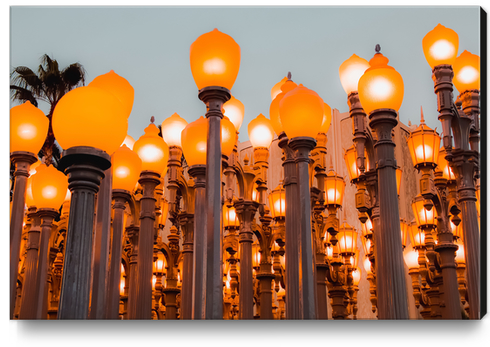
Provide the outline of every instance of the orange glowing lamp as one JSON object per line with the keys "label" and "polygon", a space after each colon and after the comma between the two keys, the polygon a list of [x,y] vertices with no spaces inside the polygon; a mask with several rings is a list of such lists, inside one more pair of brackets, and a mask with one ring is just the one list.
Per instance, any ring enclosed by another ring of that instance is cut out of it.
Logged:
{"label": "orange glowing lamp", "polygon": [[361,273],[360,269],[356,267],[352,272],[353,282],[354,285],[357,286],[358,286],[361,278]]}
{"label": "orange glowing lamp", "polygon": [[119,292],[121,296],[125,294],[125,277],[122,276],[120,282],[120,292]]}
{"label": "orange glowing lamp", "polygon": [[355,54],[353,54],[350,58],[346,60],[340,65],[339,70],[339,74],[341,83],[343,88],[347,95],[358,90],[358,86],[359,80],[364,73],[370,66],[368,61],[360,57]]}
{"label": "orange glowing lamp", "polygon": [[424,203],[425,199],[419,194],[412,203],[413,212],[416,218],[417,225],[420,227],[428,226],[431,227],[435,227],[437,223],[437,213],[434,207],[430,210],[428,210],[424,207]]}
{"label": "orange glowing lamp", "polygon": [[340,226],[337,237],[338,239],[339,251],[341,255],[346,256],[350,256],[354,255],[357,249],[357,230],[345,222]]}
{"label": "orange glowing lamp", "polygon": [[281,88],[282,86],[288,79],[289,78],[285,77],[284,78],[273,86],[271,90],[271,100],[274,100],[281,92]]}
{"label": "orange glowing lamp", "polygon": [[438,133],[427,126],[424,121],[423,114],[422,112],[421,125],[411,133],[407,140],[407,144],[409,148],[413,163],[415,168],[426,166],[435,167],[438,160],[440,141],[440,137]]}
{"label": "orange glowing lamp", "polygon": [[273,219],[278,219],[285,218],[286,209],[285,211],[286,203],[285,190],[281,184],[273,190],[269,195],[269,205]]}
{"label": "orange glowing lamp", "polygon": [[100,88],[114,95],[121,103],[124,109],[127,118],[130,116],[134,101],[134,89],[128,81],[111,70],[110,72],[102,75],[97,76],[88,86]]}
{"label": "orange glowing lamp", "polygon": [[402,246],[404,248],[406,247],[408,236],[410,227],[409,223],[408,225],[404,219],[400,219],[401,236]]}
{"label": "orange glowing lamp", "polygon": [[444,178],[450,181],[455,181],[456,179],[451,167],[450,167],[448,162],[445,158],[446,154],[446,151],[444,147],[440,147],[438,157],[437,163],[438,167],[443,173],[443,178]]}
{"label": "orange glowing lamp", "polygon": [[243,103],[232,95],[228,101],[223,104],[223,112],[225,116],[229,118],[229,119],[234,125],[237,133],[238,132],[243,122],[244,116],[244,107]]}
{"label": "orange glowing lamp", "polygon": [[403,172],[401,168],[399,167],[397,167],[396,171],[396,175],[397,193],[399,196],[400,192],[402,178],[402,174]]}
{"label": "orange glowing lamp", "polygon": [[126,113],[122,103],[112,93],[97,87],[88,86],[84,87],[79,87],[70,91],[63,96],[57,104],[53,112],[52,125],[54,134],[58,142],[64,150],[72,147],[79,146],[87,146],[97,148],[106,152],[110,155],[122,144],[126,136],[128,128],[128,121]]}
{"label": "orange glowing lamp", "polygon": [[480,89],[480,57],[469,52],[465,50],[460,56],[455,59],[453,66],[454,75],[453,82],[454,85],[460,93],[462,93],[467,90]]}
{"label": "orange glowing lamp", "polygon": [[362,231],[362,235],[365,237],[371,237],[369,236],[373,234],[373,226],[371,218],[368,216],[365,223],[361,223]]}
{"label": "orange glowing lamp", "polygon": [[404,252],[404,259],[405,263],[409,269],[415,269],[419,268],[418,257],[419,257],[418,250],[411,247],[408,247]]}
{"label": "orange glowing lamp", "polygon": [[112,189],[123,189],[132,192],[137,182],[142,169],[142,161],[136,153],[123,144],[119,149],[115,151],[111,157],[111,164],[113,177],[112,180]]}
{"label": "orange glowing lamp", "polygon": [[169,210],[169,205],[168,201],[164,198],[161,202],[160,219],[159,224],[165,226]]}
{"label": "orange glowing lamp", "polygon": [[363,264],[364,268],[367,273],[368,274],[372,274],[371,263],[370,259],[367,257],[365,257]]}
{"label": "orange glowing lamp", "polygon": [[332,120],[332,112],[331,108],[328,104],[324,103],[324,114],[322,124],[318,133],[322,133],[327,134],[328,131],[330,127]]}
{"label": "orange glowing lamp", "polygon": [[213,86],[218,86],[226,88],[230,90],[234,83],[238,74],[240,65],[240,47],[232,37],[219,31],[217,28],[212,31],[204,34],[198,37],[192,44],[190,48],[190,59],[191,71],[195,82],[199,90],[206,87]]}
{"label": "orange glowing lamp", "polygon": [[270,105],[269,114],[271,122],[274,132],[278,135],[284,131],[280,118],[279,109],[279,103],[282,99],[286,93],[292,90],[298,86],[293,81],[288,79],[282,84],[280,88],[281,92],[274,98]]}
{"label": "orange glowing lamp", "polygon": [[252,263],[254,268],[258,268],[260,265],[261,257],[260,248],[259,244],[254,242],[252,245]]}
{"label": "orange glowing lamp", "polygon": [[234,124],[230,120],[226,115],[220,120],[221,132],[221,147],[222,155],[229,157],[232,153],[234,148],[237,141],[237,132]]}
{"label": "orange glowing lamp", "polygon": [[181,142],[181,133],[184,128],[188,125],[188,122],[176,113],[173,114],[173,115],[167,118],[162,122],[161,127],[162,137],[169,147],[175,146],[176,147],[182,147]]}
{"label": "orange glowing lamp", "polygon": [[456,58],[459,46],[459,38],[457,33],[453,30],[444,26],[439,23],[435,28],[426,34],[422,41],[423,52],[428,63],[432,69],[436,66],[444,64],[452,65]]}
{"label": "orange glowing lamp", "polygon": [[135,143],[133,148],[140,158],[142,162],[141,171],[150,171],[155,172],[163,176],[166,174],[167,166],[169,155],[169,148],[165,141],[159,136],[159,130],[155,124],[151,123],[145,130],[145,134],[140,137]]}
{"label": "orange glowing lamp", "polygon": [[235,207],[230,203],[225,203],[223,206],[223,225],[225,229],[236,229],[240,227],[240,222],[237,215]]}
{"label": "orange glowing lamp", "polygon": [[305,137],[316,138],[323,121],[324,115],[324,103],[317,93],[301,85],[288,92],[284,96],[279,102],[279,114],[281,123],[285,132],[289,139],[297,137]]}
{"label": "orange glowing lamp", "polygon": [[134,145],[135,141],[134,138],[129,135],[128,134],[121,145],[126,145],[129,149],[133,150]]}
{"label": "orange glowing lamp", "polygon": [[458,249],[456,252],[456,256],[455,259],[458,264],[465,264],[465,255],[464,246],[463,242],[460,241],[456,242]]}
{"label": "orange glowing lamp", "polygon": [[274,136],[274,130],[272,126],[271,121],[261,114],[259,114],[256,118],[251,121],[248,126],[248,132],[251,144],[255,148],[269,148]]}
{"label": "orange glowing lamp", "polygon": [[[357,153],[356,149],[354,145],[353,145],[346,150],[344,154],[344,158],[350,180],[351,181],[358,179],[361,173],[357,165]],[[370,164],[368,156],[366,150],[364,151],[365,165],[365,171],[370,170]]]}
{"label": "orange glowing lamp", "polygon": [[157,254],[157,258],[153,263],[153,272],[160,275],[165,271],[166,265],[166,260],[164,255],[160,250]]}
{"label": "orange glowing lamp", "polygon": [[450,228],[454,238],[462,240],[463,238],[462,223],[460,222],[457,227],[456,225],[453,221],[450,220]]}
{"label": "orange glowing lamp", "polygon": [[206,165],[206,153],[207,143],[208,123],[206,119],[202,116],[197,120],[190,123],[185,127],[181,134],[182,140],[182,145],[183,153],[187,162],[189,166],[198,165]]}
{"label": "orange glowing lamp", "polygon": [[325,205],[329,205],[336,206],[340,207],[342,205],[345,188],[345,182],[343,178],[339,176],[332,170],[330,170],[325,178]]}
{"label": "orange glowing lamp", "polygon": [[425,245],[425,234],[423,230],[418,227],[417,222],[412,222],[409,229],[409,233],[411,244],[414,249],[419,249],[424,247]]}
{"label": "orange glowing lamp", "polygon": [[32,177],[32,196],[34,205],[38,208],[48,208],[58,210],[63,203],[64,202],[68,187],[68,178],[61,172],[52,166],[48,166],[42,164],[37,167],[37,172]]}
{"label": "orange glowing lamp", "polygon": [[10,152],[23,151],[37,154],[44,144],[48,131],[49,121],[42,111],[33,105],[28,101],[24,102],[26,103],[10,108]]}
{"label": "orange glowing lamp", "polygon": [[384,108],[398,111],[403,101],[404,89],[404,85],[402,77],[394,68],[388,65],[389,60],[380,53],[376,53],[373,58],[369,61],[370,66],[361,77],[358,84],[358,89],[359,99],[366,113],[368,114],[375,110]]}

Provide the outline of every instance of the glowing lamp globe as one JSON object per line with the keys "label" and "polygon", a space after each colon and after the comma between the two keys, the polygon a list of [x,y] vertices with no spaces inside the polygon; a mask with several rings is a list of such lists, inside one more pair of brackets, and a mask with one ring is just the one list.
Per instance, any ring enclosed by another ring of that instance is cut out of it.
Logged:
{"label": "glowing lamp globe", "polygon": [[285,94],[297,87],[297,84],[290,80],[286,80],[281,86],[281,91],[273,100],[270,105],[269,114],[272,126],[274,130],[277,135],[284,131],[281,121],[279,111],[279,102],[281,101]]}
{"label": "glowing lamp globe", "polygon": [[426,226],[430,226],[435,227],[437,223],[436,221],[437,213],[434,207],[429,211],[424,206],[424,198],[420,195],[413,200],[412,206],[413,212],[416,218],[417,225],[420,227]]}
{"label": "glowing lamp globe", "polygon": [[465,50],[460,56],[455,59],[453,66],[454,75],[453,82],[454,85],[460,93],[462,93],[467,90],[477,89],[478,91],[480,88],[480,57],[469,52]]}
{"label": "glowing lamp globe", "polygon": [[237,133],[238,132],[243,122],[244,114],[244,107],[243,103],[232,95],[228,101],[223,104],[223,112],[225,116],[229,118],[229,119],[234,125]]}
{"label": "glowing lamp globe", "polygon": [[365,237],[370,236],[373,232],[373,227],[372,220],[368,217],[365,223],[361,223],[362,231],[363,236]]}
{"label": "glowing lamp globe", "polygon": [[172,116],[166,119],[162,122],[161,127],[162,137],[169,147],[175,146],[178,147],[182,147],[181,142],[181,133],[183,129],[187,126],[188,122],[184,119],[180,117],[176,112]]}
{"label": "glowing lamp globe", "polygon": [[47,134],[49,125],[49,121],[42,111],[33,105],[28,101],[24,102],[26,103],[10,108],[10,152],[23,151],[37,154],[44,144]]}
{"label": "glowing lamp globe", "polygon": [[369,61],[370,66],[361,77],[358,84],[358,92],[360,101],[366,113],[368,114],[375,110],[384,108],[398,111],[403,101],[404,89],[404,84],[401,75],[392,67],[387,65],[389,60],[380,53],[376,53],[373,58]]}
{"label": "glowing lamp globe", "polygon": [[422,41],[423,52],[428,63],[432,69],[436,66],[443,64],[447,64],[452,65],[456,57],[459,46],[459,39],[458,35],[455,31],[440,24],[438,24],[435,28],[426,34]]}
{"label": "glowing lamp globe", "polygon": [[457,263],[462,264],[466,263],[465,262],[465,257],[464,246],[463,242],[460,241],[456,243],[458,246],[458,250],[456,251],[456,255],[455,259]]}
{"label": "glowing lamp globe", "polygon": [[345,187],[345,183],[342,177],[338,176],[333,170],[330,170],[325,178],[325,205],[340,206],[342,205],[343,198]]}
{"label": "glowing lamp globe", "polygon": [[117,74],[112,70],[110,72],[102,75],[97,76],[88,86],[96,87],[104,90],[114,95],[121,103],[124,109],[127,118],[130,116],[134,101],[134,89],[128,81],[124,78]]}
{"label": "glowing lamp globe", "polygon": [[450,228],[453,235],[456,239],[462,239],[463,237],[462,223],[459,223],[457,227],[450,219]]}
{"label": "glowing lamp globe", "polygon": [[141,171],[153,171],[163,176],[166,172],[169,155],[169,148],[165,141],[159,136],[159,130],[155,124],[151,123],[145,130],[145,134],[140,137],[135,143],[133,148],[134,152],[138,155],[142,162]]}
{"label": "glowing lamp globe", "polygon": [[446,159],[445,160],[446,152],[446,151],[444,147],[440,147],[437,161],[437,165],[439,169],[443,172],[443,178],[444,178],[451,181],[457,180],[453,172]]}
{"label": "glowing lamp globe", "polygon": [[324,103],[317,93],[307,88],[300,84],[299,86],[285,94],[283,98],[279,102],[279,113],[282,126],[289,139],[297,137],[307,137],[316,138],[318,131],[322,124],[324,115]]}
{"label": "glowing lamp globe", "polygon": [[412,132],[407,140],[407,144],[409,148],[413,163],[415,167],[424,166],[428,166],[435,167],[437,164],[440,145],[440,137],[438,133],[427,126],[422,119],[420,126]]}
{"label": "glowing lamp globe", "polygon": [[345,222],[340,226],[337,237],[338,241],[339,251],[342,255],[354,255],[357,249],[357,230]]}
{"label": "glowing lamp globe", "polygon": [[409,233],[411,244],[414,249],[419,249],[425,246],[425,234],[423,230],[419,228],[416,222],[412,222],[409,229]]}
{"label": "glowing lamp globe", "polygon": [[228,117],[224,116],[220,121],[221,131],[221,147],[222,155],[229,157],[233,151],[237,140],[237,132],[234,124],[230,121]]}
{"label": "glowing lamp globe", "polygon": [[323,117],[322,124],[318,132],[318,133],[322,133],[326,134],[328,131],[331,125],[332,117],[332,112],[331,108],[328,104],[324,103],[324,113]]}
{"label": "glowing lamp globe", "polygon": [[281,218],[285,218],[285,212],[286,214],[285,205],[286,205],[285,190],[281,184],[273,190],[269,195],[269,205],[271,212],[273,218],[277,219]]}
{"label": "glowing lamp globe", "polygon": [[359,80],[364,73],[370,66],[368,61],[360,57],[355,54],[353,54],[350,58],[346,60],[340,65],[339,70],[339,75],[342,86],[347,95],[358,90],[358,86]]}
{"label": "glowing lamp globe", "polygon": [[226,203],[223,206],[223,225],[225,229],[235,228],[239,228],[240,227],[240,223],[238,217],[236,213],[236,210],[233,205],[230,205]]}
{"label": "glowing lamp globe", "polygon": [[[345,163],[347,167],[348,174],[351,181],[359,178],[361,172],[358,167],[357,164],[357,152],[354,145],[353,144],[350,148],[345,151],[344,156]],[[364,153],[364,157],[365,159],[364,163],[365,167],[365,171],[368,171],[370,168],[370,164],[368,158],[367,152],[365,149]]]}
{"label": "glowing lamp globe", "polygon": [[59,210],[65,199],[68,187],[68,178],[61,172],[56,169],[52,166],[48,166],[42,164],[37,168],[37,172],[32,177],[32,194],[34,205],[38,208],[49,208]]}
{"label": "glowing lamp globe", "polygon": [[195,82],[199,90],[209,86],[218,86],[226,88],[230,90],[234,83],[238,74],[240,63],[240,47],[232,37],[219,31],[217,28],[212,31],[204,34],[198,37],[192,44],[190,48],[190,59],[191,71]]}
{"label": "glowing lamp globe", "polygon": [[248,132],[251,144],[254,148],[258,148],[262,147],[265,148],[269,148],[274,136],[274,130],[272,126],[271,121],[261,114],[259,114],[256,118],[251,121],[248,126]]}
{"label": "glowing lamp globe", "polygon": [[122,103],[111,93],[101,88],[90,86],[76,88],[70,91],[61,98],[53,112],[52,125],[54,134],[61,147],[66,150],[66,149],[77,146],[87,146],[97,148],[106,152],[110,155],[121,145],[126,136],[128,128],[128,120]]}
{"label": "glowing lamp globe", "polygon": [[419,255],[417,250],[410,247],[411,248],[407,248],[404,252],[404,259],[405,263],[409,269],[416,269],[419,267],[418,260]]}
{"label": "glowing lamp globe", "polygon": [[198,165],[206,165],[206,153],[207,143],[208,123],[206,119],[202,116],[197,120],[190,123],[185,127],[181,134],[182,148],[184,156],[189,166]]}
{"label": "glowing lamp globe", "polygon": [[160,250],[157,254],[157,259],[154,261],[153,266],[153,272],[158,273],[156,274],[161,274],[165,271],[166,265],[166,260],[164,255]]}
{"label": "glowing lamp globe", "polygon": [[129,149],[133,150],[133,148],[135,141],[130,135],[127,135],[122,144],[120,145],[126,145]]}
{"label": "glowing lamp globe", "polygon": [[356,286],[358,286],[361,278],[361,272],[358,267],[352,271],[353,283]]}
{"label": "glowing lamp globe", "polygon": [[273,86],[271,90],[271,100],[274,100],[277,96],[277,95],[281,93],[281,88],[282,86],[288,79],[289,78],[285,77],[284,78]]}
{"label": "glowing lamp globe", "polygon": [[258,243],[253,243],[252,246],[252,261],[253,267],[259,267],[261,258],[260,247]]}
{"label": "glowing lamp globe", "polygon": [[142,170],[142,162],[137,154],[125,145],[122,145],[119,149],[115,151],[111,157],[111,164],[113,177],[112,180],[112,189],[122,189],[131,192],[135,186]]}
{"label": "glowing lamp globe", "polygon": [[396,177],[397,193],[399,196],[400,192],[402,177],[402,173],[403,173],[402,169],[398,167],[396,170]]}
{"label": "glowing lamp globe", "polygon": [[367,257],[366,257],[363,264],[364,268],[367,273],[368,274],[372,274],[371,263],[370,259]]}
{"label": "glowing lamp globe", "polygon": [[408,237],[410,226],[411,225],[407,224],[405,220],[401,219],[400,220],[401,235],[402,247],[405,248],[406,246]]}

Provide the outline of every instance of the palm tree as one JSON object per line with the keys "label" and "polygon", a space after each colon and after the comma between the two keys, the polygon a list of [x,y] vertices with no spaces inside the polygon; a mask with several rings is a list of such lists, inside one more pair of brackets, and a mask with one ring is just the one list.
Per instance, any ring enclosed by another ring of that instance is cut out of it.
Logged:
{"label": "palm tree", "polygon": [[48,115],[49,123],[48,133],[44,144],[38,155],[45,158],[45,163],[48,165],[52,163],[57,166],[60,155],[60,149],[55,143],[55,139],[52,127],[52,116],[56,105],[61,98],[69,91],[79,86],[85,86],[85,69],[78,63],[73,63],[60,72],[57,61],[45,54],[41,58],[41,63],[38,68],[38,75],[28,67],[22,66],[14,68],[11,74],[11,83],[10,88],[12,101],[16,100],[21,102],[30,101],[34,106],[38,107],[38,100],[44,101],[51,106]]}

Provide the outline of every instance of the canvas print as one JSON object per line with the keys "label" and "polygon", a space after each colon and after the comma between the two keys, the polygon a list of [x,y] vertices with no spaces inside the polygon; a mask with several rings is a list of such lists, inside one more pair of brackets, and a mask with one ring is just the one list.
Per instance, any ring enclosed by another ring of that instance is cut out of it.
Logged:
{"label": "canvas print", "polygon": [[10,238],[9,319],[19,320],[479,320],[486,314],[486,263],[481,261],[486,245],[486,219],[480,218],[481,200],[485,201],[485,121],[482,113],[485,68],[480,31],[486,29],[486,13],[479,7],[74,7],[10,7]]}

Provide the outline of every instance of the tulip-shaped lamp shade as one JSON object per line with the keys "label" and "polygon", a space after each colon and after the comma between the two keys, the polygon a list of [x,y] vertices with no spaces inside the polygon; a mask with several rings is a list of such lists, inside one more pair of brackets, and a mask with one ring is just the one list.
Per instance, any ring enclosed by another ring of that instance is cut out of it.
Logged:
{"label": "tulip-shaped lamp shade", "polygon": [[455,258],[456,262],[460,264],[464,264],[465,262],[465,260],[464,245],[462,241],[458,241],[457,243],[458,249],[456,252],[456,256]]}
{"label": "tulip-shaped lamp shade", "polygon": [[135,141],[134,138],[129,135],[128,134],[121,145],[126,145],[129,149],[133,150],[134,145]]}
{"label": "tulip-shaped lamp shade", "polygon": [[125,291],[125,277],[123,276],[121,276],[120,283],[119,293],[121,296],[124,295]]}
{"label": "tulip-shaped lamp shade", "polygon": [[402,169],[398,167],[396,170],[396,176],[397,192],[398,196],[400,193],[401,184],[402,176]]}
{"label": "tulip-shaped lamp shade", "polygon": [[273,86],[271,90],[271,100],[274,100],[277,96],[277,95],[281,93],[281,88],[282,86],[288,79],[289,78],[285,77],[284,78]]}
{"label": "tulip-shaped lamp shade", "polygon": [[342,204],[345,187],[345,182],[342,177],[338,176],[333,170],[330,170],[325,178],[325,205],[334,205],[340,207]]}
{"label": "tulip-shaped lamp shade", "polygon": [[410,226],[411,225],[407,224],[405,220],[401,219],[400,220],[401,235],[402,247],[405,248],[406,246],[408,237]]}
{"label": "tulip-shaped lamp shade", "polygon": [[281,123],[285,132],[289,139],[297,137],[305,137],[316,138],[323,121],[324,113],[324,103],[317,93],[301,85],[288,92],[284,96],[279,102],[279,112]]}
{"label": "tulip-shaped lamp shade", "polygon": [[432,69],[436,66],[443,64],[447,64],[452,65],[456,57],[459,46],[459,39],[458,35],[455,31],[440,24],[438,24],[435,28],[426,34],[422,41],[423,52],[428,63]]}
{"label": "tulip-shaped lamp shade", "polygon": [[281,121],[279,111],[279,103],[282,99],[286,93],[292,90],[297,87],[297,84],[290,80],[286,80],[280,87],[281,92],[274,98],[270,105],[269,114],[272,126],[274,130],[277,135],[284,131]]}
{"label": "tulip-shaped lamp shade", "polygon": [[182,147],[181,142],[181,133],[184,128],[188,125],[188,122],[184,119],[180,117],[176,112],[172,116],[164,120],[161,125],[162,133],[162,137],[169,147],[175,146],[178,147]]}
{"label": "tulip-shaped lamp shade", "polygon": [[361,278],[361,270],[360,272],[359,268],[356,268],[352,271],[353,283],[356,286],[358,286]]}
{"label": "tulip-shaped lamp shade", "polygon": [[418,227],[417,222],[413,222],[410,224],[409,233],[411,244],[411,246],[415,249],[419,249],[425,246],[425,234],[423,230]]}
{"label": "tulip-shaped lamp shade", "polygon": [[317,132],[326,134],[328,131],[330,127],[332,119],[332,112],[331,108],[328,104],[324,103],[324,114],[322,124],[319,131]]}
{"label": "tulip-shaped lamp shade", "polygon": [[344,256],[350,255],[354,255],[357,249],[357,230],[345,222],[340,226],[337,238],[338,239],[339,251]]}
{"label": "tulip-shaped lamp shade", "polygon": [[190,62],[192,75],[199,90],[200,89],[211,86],[218,86],[226,88],[230,90],[234,83],[238,74],[240,63],[240,47],[232,37],[219,31],[217,28],[212,31],[204,34],[198,37],[192,44],[190,48]]}
{"label": "tulip-shaped lamp shade", "polygon": [[223,225],[225,229],[235,228],[236,229],[240,227],[240,223],[237,215],[236,210],[232,204],[225,203],[223,206]]}
{"label": "tulip-shaped lamp shade", "polygon": [[249,137],[253,147],[256,148],[269,148],[274,136],[274,130],[272,126],[271,121],[261,114],[260,114],[248,124],[248,129]]}
{"label": "tulip-shaped lamp shade", "polygon": [[365,270],[367,274],[372,274],[371,263],[370,259],[367,257],[365,257],[363,264]]}
{"label": "tulip-shaped lamp shade", "polygon": [[[347,169],[349,175],[350,181],[357,179],[358,179],[361,173],[357,165],[357,152],[354,145],[353,144],[350,148],[345,151],[344,158]],[[370,169],[370,165],[366,149],[364,152],[365,164],[365,171],[368,171]]]}
{"label": "tulip-shaped lamp shade", "polygon": [[368,255],[371,251],[372,242],[371,239],[364,237],[361,238],[363,248],[364,250],[364,254]]}
{"label": "tulip-shaped lamp shade", "polygon": [[90,86],[97,87],[106,91],[114,95],[121,103],[124,109],[127,118],[130,116],[133,105],[134,99],[134,89],[128,81],[111,70],[110,72],[102,75],[97,76],[89,85]]}
{"label": "tulip-shaped lamp shade", "polygon": [[285,190],[282,185],[281,183],[280,185],[273,190],[269,195],[269,205],[271,212],[273,218],[277,219],[281,218],[285,218],[285,212],[286,214],[285,207],[286,207]]}
{"label": "tulip-shaped lamp shade", "polygon": [[56,169],[52,166],[48,166],[42,164],[37,168],[37,172],[32,177],[32,193],[34,204],[37,208],[49,208],[58,210],[64,202],[68,187],[68,178],[61,172]]}
{"label": "tulip-shaped lamp shade", "polygon": [[113,176],[112,181],[112,189],[123,189],[132,192],[137,182],[142,170],[142,161],[136,153],[123,144],[119,149],[115,151],[111,157],[111,163]]}
{"label": "tulip-shaped lamp shade", "polygon": [[459,223],[457,227],[456,224],[452,221],[450,220],[450,227],[454,238],[462,240],[463,236],[462,223]]}
{"label": "tulip-shaped lamp shade", "polygon": [[182,138],[182,145],[183,153],[187,162],[189,166],[198,165],[206,165],[206,153],[207,143],[208,123],[206,119],[202,116],[197,120],[190,123],[185,127],[181,134]]}
{"label": "tulip-shaped lamp shade", "polygon": [[454,75],[453,82],[454,85],[460,93],[461,93],[467,90],[480,89],[480,57],[469,52],[465,50],[460,56],[455,59],[453,66]]}
{"label": "tulip-shaped lamp shade", "polygon": [[138,155],[142,162],[142,171],[150,171],[155,172],[163,176],[166,172],[169,155],[169,148],[165,141],[158,135],[159,130],[152,122],[145,130],[145,134],[140,137],[134,144],[134,150]]}
{"label": "tulip-shaped lamp shade", "polygon": [[427,226],[431,226],[435,227],[436,223],[437,212],[436,212],[434,207],[429,211],[424,207],[424,203],[425,199],[419,194],[412,203],[413,212],[416,218],[417,225],[420,227]]}
{"label": "tulip-shaped lamp shade", "polygon": [[243,122],[244,114],[244,107],[243,103],[232,95],[228,101],[223,104],[223,112],[225,116],[229,118],[229,119],[234,125],[237,133],[238,132]]}
{"label": "tulip-shaped lamp shade", "polygon": [[165,257],[163,253],[160,250],[157,254],[157,259],[154,261],[153,266],[153,272],[157,273],[158,274],[163,274],[164,270],[165,272],[166,262]]}
{"label": "tulip-shaped lamp shade", "polygon": [[376,53],[370,61],[370,68],[366,70],[359,80],[358,88],[359,98],[364,110],[368,114],[375,110],[384,108],[398,111],[403,101],[404,89],[404,84],[401,75],[392,67],[387,65],[389,60],[380,53]]}
{"label": "tulip-shaped lamp shade", "polygon": [[421,124],[417,129],[412,132],[407,140],[407,144],[409,148],[413,163],[415,168],[426,166],[435,167],[437,164],[440,145],[440,137],[438,133],[430,128],[426,125],[422,116]]}
{"label": "tulip-shaped lamp shade", "polygon": [[44,144],[48,130],[49,125],[49,121],[42,111],[33,105],[28,101],[24,102],[26,103],[10,108],[10,152],[21,151],[31,152],[32,153],[37,154]]}
{"label": "tulip-shaped lamp shade", "polygon": [[259,267],[260,265],[261,256],[259,244],[254,242],[252,245],[252,261],[253,267]]}
{"label": "tulip-shaped lamp shade", "polygon": [[87,146],[100,149],[111,155],[123,142],[126,136],[128,128],[128,122],[125,110],[122,104],[114,95],[107,91],[97,87],[88,86],[84,87],[79,87],[70,91],[63,96],[57,104],[53,112],[52,125],[54,134],[58,142],[64,150],[72,147],[79,146]]}
{"label": "tulip-shaped lamp shade", "polygon": [[404,251],[404,260],[406,264],[409,269],[416,269],[419,267],[418,260],[419,255],[417,250],[412,248],[411,246]]}
{"label": "tulip-shaped lamp shade", "polygon": [[451,167],[449,166],[448,162],[445,158],[446,154],[446,151],[444,147],[440,147],[438,157],[437,163],[438,167],[443,173],[443,178],[444,178],[451,181],[457,180],[453,172]]}
{"label": "tulip-shaped lamp shade", "polygon": [[237,132],[235,126],[229,119],[226,115],[220,120],[221,132],[221,147],[222,155],[229,157],[233,151],[234,148],[237,141]]}
{"label": "tulip-shaped lamp shade", "polygon": [[344,61],[339,68],[339,74],[341,83],[343,88],[347,95],[358,90],[359,79],[370,66],[368,61],[360,57],[355,54],[353,54],[350,58]]}
{"label": "tulip-shaped lamp shade", "polygon": [[373,226],[371,218],[368,217],[365,223],[361,223],[362,230],[362,234],[365,238],[366,237],[370,236],[373,232]]}
{"label": "tulip-shaped lamp shade", "polygon": [[356,247],[354,255],[350,256],[350,263],[353,268],[357,268],[359,260],[359,251]]}

